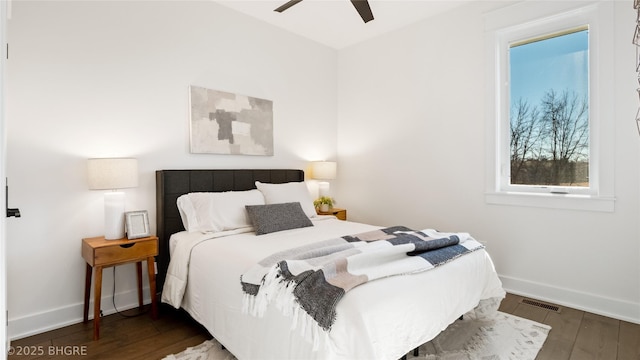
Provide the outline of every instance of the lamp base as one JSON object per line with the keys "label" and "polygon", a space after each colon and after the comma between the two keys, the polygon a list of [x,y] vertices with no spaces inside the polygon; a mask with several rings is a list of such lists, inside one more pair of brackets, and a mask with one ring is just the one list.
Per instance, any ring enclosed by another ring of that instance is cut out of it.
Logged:
{"label": "lamp base", "polygon": [[104,236],[106,240],[115,240],[125,238],[125,221],[124,217],[125,203],[125,192],[107,192],[104,197],[104,201],[105,209],[104,207],[105,223]]}
{"label": "lamp base", "polygon": [[326,182],[322,181],[318,183],[319,198],[324,196],[328,197],[329,195],[330,186],[329,182]]}

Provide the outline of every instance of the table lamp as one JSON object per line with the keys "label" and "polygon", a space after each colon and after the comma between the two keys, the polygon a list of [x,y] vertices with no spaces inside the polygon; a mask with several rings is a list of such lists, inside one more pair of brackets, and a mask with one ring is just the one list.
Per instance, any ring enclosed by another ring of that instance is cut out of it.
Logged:
{"label": "table lamp", "polygon": [[104,233],[105,239],[110,240],[120,239],[125,237],[125,221],[124,217],[125,207],[125,193],[117,190],[122,189],[136,187],[138,186],[138,173],[137,160],[132,158],[97,158],[95,159],[88,159],[88,175],[89,189],[94,190],[113,190],[104,194],[104,208],[105,226]]}
{"label": "table lamp", "polygon": [[[311,163],[312,176],[310,176],[314,179],[321,180],[331,180],[336,178],[336,170],[337,166],[336,162],[326,161],[316,161]],[[318,183],[319,197],[329,196],[329,191],[330,187],[329,182],[325,181],[321,181]]]}

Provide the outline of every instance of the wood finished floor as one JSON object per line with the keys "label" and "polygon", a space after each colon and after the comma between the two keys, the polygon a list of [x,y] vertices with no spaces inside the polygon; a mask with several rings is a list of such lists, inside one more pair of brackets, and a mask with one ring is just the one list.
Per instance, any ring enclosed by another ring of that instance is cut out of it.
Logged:
{"label": "wood finished floor", "polygon": [[[72,325],[12,342],[11,346],[15,349],[43,349],[45,354],[41,356],[11,355],[8,360],[38,359],[160,359],[167,355],[179,352],[190,346],[196,345],[211,338],[207,331],[189,317],[186,313],[162,305],[158,320],[152,320],[148,314],[130,318],[125,318],[117,314],[107,316],[102,319],[100,328],[101,338],[97,341],[92,341],[92,323]],[[500,311],[550,325],[552,329],[543,347],[535,360],[640,360],[640,325],[613,319],[565,307],[558,313],[530,305],[520,303],[521,296],[509,294],[501,304]],[[74,347],[87,355],[49,355],[49,351],[73,351]],[[138,310],[130,310],[124,314],[134,313]]]}

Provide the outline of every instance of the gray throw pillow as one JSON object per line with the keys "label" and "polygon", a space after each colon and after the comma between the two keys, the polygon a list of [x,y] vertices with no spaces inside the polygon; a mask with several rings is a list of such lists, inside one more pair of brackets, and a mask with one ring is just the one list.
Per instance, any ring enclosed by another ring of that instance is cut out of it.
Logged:
{"label": "gray throw pillow", "polygon": [[313,224],[304,212],[299,202],[293,202],[289,203],[285,203],[262,205],[245,205],[249,218],[253,226],[257,235],[261,235],[284,230],[313,226]]}

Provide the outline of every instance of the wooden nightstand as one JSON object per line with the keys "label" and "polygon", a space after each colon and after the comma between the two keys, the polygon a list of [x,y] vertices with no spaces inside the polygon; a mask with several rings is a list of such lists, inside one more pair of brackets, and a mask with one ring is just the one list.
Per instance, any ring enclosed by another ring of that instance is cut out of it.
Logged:
{"label": "wooden nightstand", "polygon": [[99,340],[100,307],[102,283],[102,272],[103,268],[136,262],[138,291],[138,301],[141,309],[143,305],[142,286],[142,261],[147,261],[147,265],[152,305],[151,309],[153,318],[157,318],[156,288],[155,277],[154,256],[158,255],[158,238],[154,236],[130,240],[125,238],[117,240],[106,240],[102,237],[82,238],[82,255],[86,262],[85,294],[84,301],[84,322],[88,322],[88,311],[91,285],[92,269],[95,269],[94,294],[94,331],[93,336],[94,340]]}
{"label": "wooden nightstand", "polygon": [[337,217],[338,219],[342,220],[346,220],[347,218],[347,209],[333,208],[327,212],[323,212],[318,209],[317,210],[317,214],[320,215],[333,215]]}

